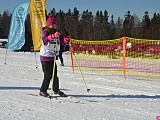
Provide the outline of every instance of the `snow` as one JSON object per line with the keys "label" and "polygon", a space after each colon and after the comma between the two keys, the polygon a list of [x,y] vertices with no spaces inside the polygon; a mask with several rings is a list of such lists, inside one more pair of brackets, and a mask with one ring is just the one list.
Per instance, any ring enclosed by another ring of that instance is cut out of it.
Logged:
{"label": "snow", "polygon": [[15,52],[8,50],[7,51],[6,61],[5,62],[6,49],[0,47],[0,75],[1,73],[0,82],[0,120],[64,120],[156,120],[156,116],[160,116],[160,80],[154,79],[143,78],[129,75],[124,79],[123,75],[117,74],[103,73],[99,73],[88,71],[82,71],[85,80],[89,89],[91,89],[89,93],[87,91],[84,85],[82,77],[77,69],[73,75],[72,71],[69,52],[64,53],[63,55],[65,63],[65,66],[59,66],[60,62],[57,59],[58,69],[58,74],[60,81],[60,89],[71,97],[59,97],[55,96],[51,99],[43,97],[29,95],[32,94],[38,94],[42,82],[43,76],[39,59],[39,53],[35,53],[25,52]]}

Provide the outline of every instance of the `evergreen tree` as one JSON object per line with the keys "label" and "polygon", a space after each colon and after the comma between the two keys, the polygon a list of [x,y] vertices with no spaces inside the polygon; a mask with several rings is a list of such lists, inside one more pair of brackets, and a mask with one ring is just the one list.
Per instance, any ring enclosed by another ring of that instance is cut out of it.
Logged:
{"label": "evergreen tree", "polygon": [[21,51],[31,51],[32,48],[33,50],[33,44],[31,30],[30,17],[29,13],[26,18],[25,25],[25,43],[21,49]]}
{"label": "evergreen tree", "polygon": [[150,28],[150,19],[147,11],[146,10],[142,20],[142,28],[141,26],[142,30],[142,34],[143,36],[141,37],[148,39],[146,38],[151,38],[149,37],[150,35],[150,30],[149,32]]}
{"label": "evergreen tree", "polygon": [[96,40],[100,39],[100,15],[99,11],[97,11],[95,16],[94,19],[94,39],[98,39]]}
{"label": "evergreen tree", "polygon": [[116,22],[115,27],[116,31],[115,29],[115,35],[114,36],[115,38],[119,38],[122,37],[123,23],[123,18],[122,20],[119,16],[117,21]]}
{"label": "evergreen tree", "polygon": [[82,34],[82,39],[92,40],[93,38],[92,37],[93,23],[93,16],[91,11],[90,13],[87,9],[85,12],[84,10],[80,20],[82,31],[83,29]]}
{"label": "evergreen tree", "polygon": [[1,21],[0,26],[1,24],[0,28],[1,26],[2,36],[3,40],[4,39],[8,38],[9,31],[11,18],[11,15],[8,10],[6,12],[5,10],[1,18],[1,19],[0,23]]}
{"label": "evergreen tree", "polygon": [[[59,10],[59,12],[56,12],[55,8],[51,9],[48,14],[46,10],[46,17],[47,19],[50,14],[55,14],[58,24],[59,28],[63,27],[64,28],[70,33],[71,37],[76,39],[93,40],[103,40],[119,38],[124,36],[137,38],[146,39],[160,39],[160,13],[156,14],[156,13],[153,14],[153,18],[149,18],[149,16],[148,11],[145,11],[141,22],[140,18],[134,14],[132,16],[130,11],[127,11],[125,15],[124,16],[124,20],[121,18],[119,16],[117,20],[114,19],[114,15],[111,16],[111,20],[109,22],[109,18],[107,10],[106,9],[103,13],[102,11],[97,11],[95,15],[92,14],[92,12],[87,10],[82,12],[82,14],[81,15],[76,7],[75,7],[72,12],[70,9],[66,12]],[[0,38],[8,38],[8,35],[10,27],[11,15],[8,10],[1,13],[0,14]],[[32,38],[29,15],[27,15],[27,18],[25,22],[25,40],[26,38],[25,44],[22,48],[22,50],[27,51],[32,47],[33,47]]]}
{"label": "evergreen tree", "polygon": [[110,35],[109,39],[112,38],[113,39],[115,34],[116,26],[115,28],[114,16],[112,14],[111,18],[110,27]]}
{"label": "evergreen tree", "polygon": [[71,32],[73,32],[72,27],[73,22],[72,21],[72,14],[70,8],[68,11],[64,16],[64,25],[66,26],[64,26],[67,31],[69,32],[73,39],[75,37],[73,33]]}
{"label": "evergreen tree", "polygon": [[2,18],[3,18],[0,12],[0,38],[3,38],[3,34],[2,25]]}
{"label": "evergreen tree", "polygon": [[130,11],[126,11],[128,12],[124,15],[125,20],[124,18],[123,27],[123,36],[126,36],[131,37],[131,33],[132,25],[131,21],[132,23],[131,19],[133,19],[130,13]]}
{"label": "evergreen tree", "polygon": [[112,18],[113,22],[112,20],[113,24],[113,26],[111,24],[110,26],[108,13],[105,9],[103,17],[103,21],[101,27],[103,31],[102,32],[102,38],[100,38],[104,40],[107,39],[111,39],[109,38],[113,35],[111,35],[113,31],[112,32],[111,27],[113,27],[114,25],[114,21]]}
{"label": "evergreen tree", "polygon": [[151,18],[150,26],[150,30],[151,34],[150,38],[155,39],[159,39],[160,37],[160,15],[155,13],[154,14],[152,20]]}
{"label": "evergreen tree", "polygon": [[75,7],[71,16],[72,16],[72,33],[75,37],[74,36],[75,39],[80,38],[78,37],[82,34],[79,34],[80,29],[79,31],[80,28],[81,30],[79,20],[80,15],[78,9]]}
{"label": "evergreen tree", "polygon": [[133,26],[132,30],[131,31],[131,36],[135,38],[139,38],[141,34],[141,23],[139,18],[135,13],[133,16],[134,19],[131,19],[134,21],[132,21],[134,25]]}

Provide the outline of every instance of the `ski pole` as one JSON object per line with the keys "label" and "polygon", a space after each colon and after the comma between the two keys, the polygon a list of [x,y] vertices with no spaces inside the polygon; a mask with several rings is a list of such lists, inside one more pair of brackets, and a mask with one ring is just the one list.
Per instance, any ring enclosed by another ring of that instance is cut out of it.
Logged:
{"label": "ski pole", "polygon": [[51,94],[54,94],[52,93],[53,89],[54,77],[55,70],[56,58],[57,50],[58,42],[58,38],[56,38],[55,53],[54,60],[53,68],[53,72],[51,82]]}
{"label": "ski pole", "polygon": [[38,68],[36,55],[36,52],[34,52],[35,54],[35,58],[36,64],[36,68]]}
{"label": "ski pole", "polygon": [[73,56],[73,52],[71,44],[71,40],[69,43],[70,58],[71,58],[72,70],[74,74],[74,65]]}
{"label": "ski pole", "polygon": [[75,55],[73,51],[74,58],[75,56],[76,63],[78,67],[83,80],[85,86],[87,90],[88,93],[90,90],[91,89],[88,89],[86,82],[83,75],[80,67],[78,63],[76,55]]}
{"label": "ski pole", "polygon": [[5,63],[3,64],[8,64],[6,63],[7,51],[7,47],[6,49],[5,59]]}

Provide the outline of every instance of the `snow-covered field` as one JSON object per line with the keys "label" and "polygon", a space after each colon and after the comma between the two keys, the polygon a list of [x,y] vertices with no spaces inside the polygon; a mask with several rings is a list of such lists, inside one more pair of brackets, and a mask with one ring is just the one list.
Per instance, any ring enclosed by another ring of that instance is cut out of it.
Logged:
{"label": "snow-covered field", "polygon": [[0,93],[0,120],[156,120],[156,116],[160,116],[160,80],[149,79],[132,76],[127,76],[126,81],[122,75],[106,73],[98,73],[82,71],[87,84],[88,88],[92,90],[88,93],[84,85],[83,80],[78,70],[77,69],[73,75],[70,62],[70,57],[68,53],[64,53],[63,55],[65,63],[65,67],[59,66],[60,62],[57,59],[58,69],[58,74],[60,81],[60,89],[71,97],[58,97],[54,96],[51,100],[47,98],[38,96],[33,96],[29,94],[38,94],[41,83],[43,78],[43,74],[41,69],[41,65],[39,59],[39,53],[36,54],[36,60],[34,53],[30,53],[7,51],[6,64],[5,64],[5,59],[6,49],[1,48],[0,51]]}

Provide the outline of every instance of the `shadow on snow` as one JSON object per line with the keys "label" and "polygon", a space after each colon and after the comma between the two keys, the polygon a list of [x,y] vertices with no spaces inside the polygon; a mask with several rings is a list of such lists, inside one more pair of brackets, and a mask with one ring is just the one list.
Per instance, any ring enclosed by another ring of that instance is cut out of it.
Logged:
{"label": "shadow on snow", "polygon": [[113,95],[68,95],[71,96],[76,97],[89,98],[129,98],[127,99],[132,98],[148,98],[155,99],[160,98],[160,95],[151,96],[147,95],[117,95],[111,94]]}
{"label": "shadow on snow", "polygon": [[[83,98],[148,98],[155,99],[160,98],[160,95],[153,95],[155,96],[151,95],[153,96],[145,95],[141,94],[143,95],[117,95],[113,94],[109,95],[95,95],[88,93],[88,95],[75,95],[77,94],[72,95],[70,94],[69,96],[77,97],[78,99],[78,97]],[[0,86],[0,90],[38,90],[41,88],[39,87],[20,87],[6,86]],[[60,89],[63,90],[68,90],[66,89]]]}
{"label": "shadow on snow", "polygon": [[0,86],[0,90],[39,90],[41,88],[37,87],[20,87],[6,86]]}

